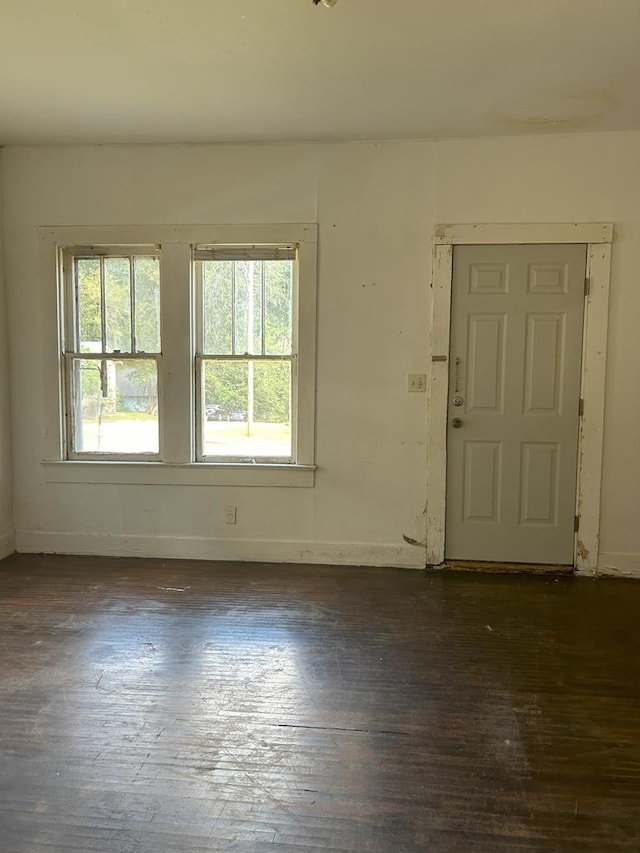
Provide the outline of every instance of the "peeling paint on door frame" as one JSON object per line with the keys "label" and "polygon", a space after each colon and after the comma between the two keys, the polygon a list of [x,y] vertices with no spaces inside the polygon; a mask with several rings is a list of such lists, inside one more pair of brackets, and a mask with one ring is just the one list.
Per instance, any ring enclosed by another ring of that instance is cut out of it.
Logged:
{"label": "peeling paint on door frame", "polygon": [[580,420],[579,453],[576,505],[576,515],[580,517],[579,544],[577,535],[574,564],[579,574],[596,575],[598,562],[606,363],[611,257],[614,226],[610,223],[488,224],[436,225],[433,238],[432,308],[430,368],[428,379],[426,554],[428,566],[444,563],[445,545],[446,456],[448,385],[449,369],[447,360],[436,360],[433,355],[449,354],[453,245],[561,244],[587,244],[587,277],[590,282],[590,290],[585,303],[581,396],[584,400],[584,413]]}

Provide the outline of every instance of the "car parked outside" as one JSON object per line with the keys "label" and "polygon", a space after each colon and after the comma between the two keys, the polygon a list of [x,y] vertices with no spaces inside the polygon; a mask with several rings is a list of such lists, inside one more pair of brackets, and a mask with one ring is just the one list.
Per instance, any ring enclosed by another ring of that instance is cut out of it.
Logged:
{"label": "car parked outside", "polygon": [[207,421],[218,421],[227,420],[226,415],[224,407],[218,404],[207,404],[205,407],[205,416]]}

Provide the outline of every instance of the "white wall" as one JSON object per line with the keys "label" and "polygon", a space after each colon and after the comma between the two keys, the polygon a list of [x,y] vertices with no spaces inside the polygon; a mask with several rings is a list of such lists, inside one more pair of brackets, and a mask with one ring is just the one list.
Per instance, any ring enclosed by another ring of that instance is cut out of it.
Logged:
{"label": "white wall", "polygon": [[3,152],[0,148],[0,559],[14,551],[14,535],[12,497],[10,429],[9,375],[6,312],[6,295],[5,291],[2,228],[2,190],[1,169]]}
{"label": "white wall", "polygon": [[[17,545],[20,550],[145,554],[423,565],[425,552],[404,543],[402,536],[418,537],[425,500],[425,395],[406,393],[406,373],[426,371],[429,348],[431,238],[436,222],[615,221],[602,526],[602,564],[618,570],[640,570],[640,442],[636,439],[640,402],[636,392],[640,345],[636,325],[640,310],[640,133],[463,141],[231,146],[7,148],[4,157],[6,262],[10,320]],[[43,408],[42,361],[52,355],[40,351],[37,330],[55,319],[39,315],[38,225],[182,223],[310,222],[320,222],[318,327],[317,476],[315,489],[78,485],[47,483],[41,464]],[[238,526],[224,527],[221,508],[230,502],[238,505]]]}

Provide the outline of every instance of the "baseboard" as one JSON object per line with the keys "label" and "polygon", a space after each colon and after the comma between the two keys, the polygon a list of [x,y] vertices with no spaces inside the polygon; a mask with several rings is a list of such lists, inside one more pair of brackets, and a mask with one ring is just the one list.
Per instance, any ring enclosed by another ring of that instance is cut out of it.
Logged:
{"label": "baseboard", "polygon": [[15,536],[13,530],[8,529],[0,531],[0,560],[14,553],[15,549]]}
{"label": "baseboard", "polygon": [[423,569],[425,565],[425,555],[422,549],[400,544],[336,543],[319,543],[299,541],[234,539],[215,539],[200,537],[189,537],[91,534],[29,531],[16,531],[16,551],[23,553],[49,553],[56,554],[212,560],[370,566]]}
{"label": "baseboard", "polygon": [[[422,549],[407,545],[292,541],[282,540],[214,539],[202,537],[175,537],[169,536],[85,534],[67,532],[17,531],[0,531],[0,560],[14,552],[83,555],[238,561],[372,566],[423,569],[425,565],[425,555]],[[640,553],[611,552],[599,554],[597,576],[640,578]]]}
{"label": "baseboard", "polygon": [[598,568],[597,572],[598,576],[635,577],[640,579],[640,553],[611,552],[613,553],[600,553],[598,561]]}

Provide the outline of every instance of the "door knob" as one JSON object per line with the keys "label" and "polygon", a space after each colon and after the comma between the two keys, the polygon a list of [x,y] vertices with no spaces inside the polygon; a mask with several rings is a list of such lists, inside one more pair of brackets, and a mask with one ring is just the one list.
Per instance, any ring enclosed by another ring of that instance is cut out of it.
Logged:
{"label": "door knob", "polygon": [[458,429],[462,427],[463,423],[462,419],[458,418],[454,418],[451,423],[451,425],[454,429]]}

